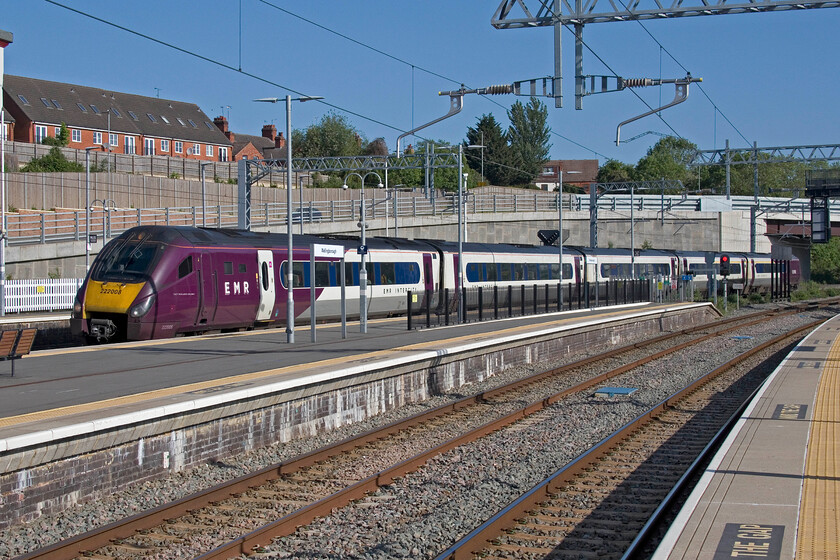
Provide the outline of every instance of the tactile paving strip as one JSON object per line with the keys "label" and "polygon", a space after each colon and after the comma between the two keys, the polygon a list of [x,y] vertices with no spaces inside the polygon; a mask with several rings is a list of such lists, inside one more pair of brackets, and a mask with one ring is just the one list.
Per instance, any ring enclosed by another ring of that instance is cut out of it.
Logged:
{"label": "tactile paving strip", "polygon": [[837,338],[829,352],[820,382],[815,404],[807,454],[798,528],[796,559],[840,559],[840,512],[837,507],[840,503],[840,409],[840,337]]}

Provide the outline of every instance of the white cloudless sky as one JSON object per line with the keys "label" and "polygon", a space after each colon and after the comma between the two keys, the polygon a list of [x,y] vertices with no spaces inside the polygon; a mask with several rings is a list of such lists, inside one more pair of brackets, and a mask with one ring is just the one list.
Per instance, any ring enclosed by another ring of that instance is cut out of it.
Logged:
{"label": "white cloudless sky", "polygon": [[[382,136],[394,151],[398,134],[448,113],[450,100],[437,92],[458,89],[461,83],[473,88],[546,76],[554,71],[553,29],[496,30],[489,23],[500,1],[314,0],[295,2],[252,0],[206,0],[198,2],[58,0],[63,4],[105,21],[98,21],[43,0],[2,0],[0,29],[14,33],[14,42],[5,49],[5,73],[195,103],[211,118],[224,114],[234,132],[259,135],[263,124],[274,123],[281,132],[285,127],[285,104],[254,103],[255,98],[318,95],[326,101],[293,104],[293,128],[306,128],[331,110],[343,115],[369,140]],[[581,112],[574,109],[574,37],[569,30],[563,36],[564,108],[547,99],[553,159],[613,158],[634,164],[661,136],[675,132],[705,149],[722,148],[727,138],[734,148],[758,143],[759,147],[840,143],[840,117],[838,65],[840,10],[834,8],[772,13],[696,17],[639,22],[590,24],[584,28],[585,51],[584,73],[656,78],[702,77],[702,90],[693,84],[687,101],[662,113],[663,121],[653,115],[621,128],[622,145],[615,146],[616,124],[649,110],[630,90],[585,97]],[[507,128],[506,111],[518,97],[467,95],[462,112],[419,133],[423,137],[457,144],[481,115],[491,113]],[[653,108],[674,98],[674,85],[636,90]]]}

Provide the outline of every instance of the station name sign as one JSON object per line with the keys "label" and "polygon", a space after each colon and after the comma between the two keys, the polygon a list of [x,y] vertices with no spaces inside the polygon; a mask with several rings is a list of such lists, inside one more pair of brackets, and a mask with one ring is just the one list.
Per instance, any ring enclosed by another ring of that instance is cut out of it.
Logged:
{"label": "station name sign", "polygon": [[344,247],[339,245],[334,245],[314,244],[312,253],[314,257],[320,257],[338,259],[343,258],[344,252]]}

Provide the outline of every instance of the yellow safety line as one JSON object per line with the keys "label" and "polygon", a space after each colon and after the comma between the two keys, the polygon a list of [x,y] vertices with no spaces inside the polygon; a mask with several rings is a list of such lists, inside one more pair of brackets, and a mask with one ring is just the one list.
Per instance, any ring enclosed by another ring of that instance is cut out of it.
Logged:
{"label": "yellow safety line", "polygon": [[831,347],[820,381],[813,416],[806,458],[806,464],[797,536],[797,559],[840,559],[840,513],[837,508],[840,503],[840,418],[840,352],[840,336]]}
{"label": "yellow safety line", "polygon": [[[404,353],[410,351],[419,351],[437,346],[442,342],[454,345],[463,342],[475,342],[480,340],[500,338],[524,330],[534,328],[532,323],[486,333],[465,335],[440,341],[432,341],[408,345],[392,349],[378,351],[360,355],[335,358],[304,364],[300,364],[245,374],[240,374],[212,380],[144,392],[88,403],[57,408],[15,416],[0,418],[0,428],[7,427],[65,416],[133,404],[138,402],[198,391],[234,383],[238,384],[279,375],[297,370],[322,368],[337,364],[347,366],[355,362],[368,362],[372,359],[393,353]],[[559,318],[555,320],[539,324],[543,328],[579,320],[581,316]],[[639,310],[635,309],[627,309],[604,315],[615,318]],[[191,339],[177,338],[164,341],[150,341],[153,343],[183,341]],[[253,334],[254,330],[242,334]]]}

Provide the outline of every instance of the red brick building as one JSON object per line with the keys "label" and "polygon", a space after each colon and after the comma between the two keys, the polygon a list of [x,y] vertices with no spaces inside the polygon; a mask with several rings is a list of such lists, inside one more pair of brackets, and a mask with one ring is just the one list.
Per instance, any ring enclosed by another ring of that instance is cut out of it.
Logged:
{"label": "red brick building", "polygon": [[282,133],[277,134],[276,127],[272,124],[264,125],[262,129],[262,136],[247,135],[230,131],[227,119],[223,116],[214,118],[214,123],[232,144],[233,161],[238,161],[244,158],[251,159],[260,159],[276,157],[285,158],[285,150],[279,157],[274,150],[280,150],[285,148],[286,142]]}
{"label": "red brick building", "polygon": [[56,137],[63,122],[70,132],[70,148],[82,149],[92,146],[103,146],[116,153],[167,156],[209,161],[231,161],[233,144],[196,104],[135,95],[77,85],[6,75],[3,84],[4,106],[15,122],[11,139],[19,142],[40,143],[47,137]]}
{"label": "red brick building", "polygon": [[550,160],[543,165],[542,171],[535,180],[535,184],[542,190],[551,191],[556,191],[559,184],[560,171],[564,172],[562,178],[563,184],[586,189],[590,183],[596,182],[599,168],[598,160]]}

